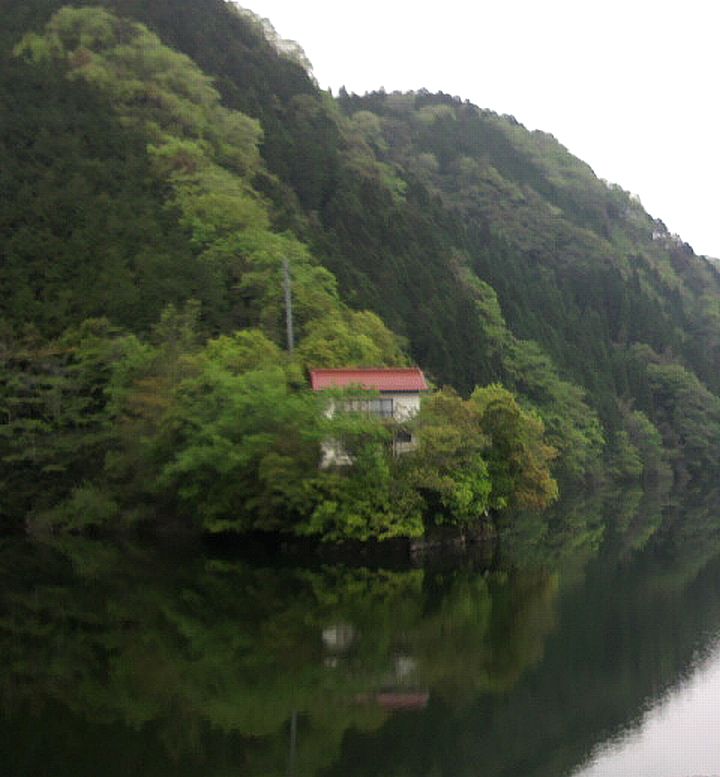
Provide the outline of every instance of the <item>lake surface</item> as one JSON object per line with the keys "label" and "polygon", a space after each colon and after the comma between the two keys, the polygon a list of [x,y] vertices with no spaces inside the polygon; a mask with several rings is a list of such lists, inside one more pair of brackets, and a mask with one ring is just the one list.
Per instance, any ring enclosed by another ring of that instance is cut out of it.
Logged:
{"label": "lake surface", "polygon": [[42,542],[0,540],[0,761],[3,775],[224,775],[322,777],[428,776],[683,777],[720,774],[720,503],[717,493],[656,498],[630,493],[571,498],[547,516],[513,516],[496,547],[458,558],[433,557],[418,565],[367,557],[340,564],[279,556],[252,559],[242,550],[224,551],[190,542],[144,544],[63,538]]}

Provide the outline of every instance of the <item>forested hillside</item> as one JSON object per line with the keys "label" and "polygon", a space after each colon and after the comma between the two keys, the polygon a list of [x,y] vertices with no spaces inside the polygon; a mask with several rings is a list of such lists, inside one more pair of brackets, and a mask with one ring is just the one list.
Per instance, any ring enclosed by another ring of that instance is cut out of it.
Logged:
{"label": "forested hillside", "polygon": [[[157,510],[186,516],[209,530],[279,529],[334,538],[421,534],[429,513],[460,524],[509,505],[542,506],[554,498],[560,480],[699,478],[712,476],[720,458],[720,274],[620,188],[600,180],[552,137],[442,93],[331,95],[318,89],[299,46],[280,45],[269,26],[224,0],[109,0],[64,8],[62,0],[9,0],[0,34],[0,353],[0,480],[5,495],[0,514],[6,525],[88,526],[149,519]],[[328,423],[305,386],[309,366],[397,365],[419,363],[438,386],[445,386],[417,422],[424,428],[422,455],[401,463],[387,460],[387,429],[361,418]],[[317,446],[329,433],[350,441],[359,458],[351,473],[318,473]],[[281,266],[286,259],[292,270],[298,344],[293,355],[285,353]]]}

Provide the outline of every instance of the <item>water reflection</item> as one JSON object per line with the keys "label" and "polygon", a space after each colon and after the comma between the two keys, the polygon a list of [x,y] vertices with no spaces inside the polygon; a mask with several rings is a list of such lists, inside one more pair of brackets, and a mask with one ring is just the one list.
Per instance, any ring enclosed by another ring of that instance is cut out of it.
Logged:
{"label": "water reflection", "polygon": [[[172,548],[66,539],[44,544],[5,540],[0,548],[0,758],[10,775],[297,775],[303,777],[390,775],[505,776],[622,775],[617,759],[628,731],[660,731],[665,742],[684,734],[681,724],[669,731],[667,718],[643,715],[682,684],[715,641],[720,623],[720,532],[713,496],[687,495],[675,502],[635,493],[582,495],[545,516],[513,515],[493,563],[460,562],[417,568],[376,568],[325,564],[253,563],[190,546]],[[689,758],[674,774],[703,773],[699,762]],[[712,663],[702,682],[715,690]],[[666,706],[671,720],[683,715]]]}
{"label": "water reflection", "polygon": [[[510,689],[522,672],[541,658],[544,640],[555,624],[556,577],[545,571],[508,574],[467,568],[433,572],[421,569],[393,570],[330,566],[315,568],[256,567],[241,561],[203,557],[186,548],[170,554],[159,549],[68,540],[53,546],[6,543],[2,551],[2,617],[0,695],[5,713],[5,748],[23,740],[23,731],[50,724],[70,749],[49,754],[28,738],[23,745],[36,754],[19,773],[40,774],[50,761],[53,774],[77,773],[88,753],[106,750],[106,739],[135,740],[133,747],[149,749],[158,763],[167,762],[161,773],[191,773],[201,765],[205,774],[222,773],[219,764],[232,752],[246,774],[283,774],[287,767],[289,744],[294,772],[315,775],[338,759],[346,731],[377,732],[396,712],[424,712],[434,697],[461,710],[481,693]],[[123,773],[116,763],[101,762],[103,774]],[[91,740],[99,747],[85,750]]]}
{"label": "water reflection", "polygon": [[676,777],[680,775],[720,775],[720,739],[717,734],[720,723],[720,648],[716,648],[710,658],[705,660],[690,679],[663,699],[644,716],[643,720],[595,749],[588,765],[575,772],[573,777]]}

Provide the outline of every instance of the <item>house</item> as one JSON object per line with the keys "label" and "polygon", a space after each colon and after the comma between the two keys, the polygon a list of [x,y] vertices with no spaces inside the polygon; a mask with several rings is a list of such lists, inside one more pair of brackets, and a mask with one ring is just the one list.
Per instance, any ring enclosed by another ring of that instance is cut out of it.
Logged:
{"label": "house", "polygon": [[[326,411],[329,418],[336,412],[362,412],[393,420],[399,424],[410,420],[419,412],[421,395],[429,390],[424,374],[418,367],[408,368],[358,368],[316,369],[310,370],[311,387],[315,391],[354,388],[374,393],[366,398],[361,396],[340,400],[335,399],[330,402]],[[328,440],[322,445],[323,457],[321,467],[352,464],[352,460],[337,441]],[[395,433],[393,444],[394,454],[401,454],[414,449],[418,445],[410,430],[399,428]]]}

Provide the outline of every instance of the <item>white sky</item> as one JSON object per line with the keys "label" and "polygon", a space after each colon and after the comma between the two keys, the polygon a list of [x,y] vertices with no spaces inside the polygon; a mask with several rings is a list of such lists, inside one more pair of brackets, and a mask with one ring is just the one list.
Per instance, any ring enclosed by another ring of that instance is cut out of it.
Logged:
{"label": "white sky", "polygon": [[597,175],[639,195],[646,209],[701,253],[720,257],[720,227],[716,214],[715,182],[720,176],[718,83],[720,51],[715,3],[705,0],[647,0],[607,0],[591,3],[580,0],[448,0],[433,4],[414,0],[365,0],[356,4],[334,0],[240,0],[240,4],[269,19],[281,37],[298,41],[311,61],[320,86],[337,92],[341,85],[359,94],[382,87],[389,91],[425,88],[466,98],[480,107],[514,115],[526,127],[550,132],[574,154],[590,164]]}

